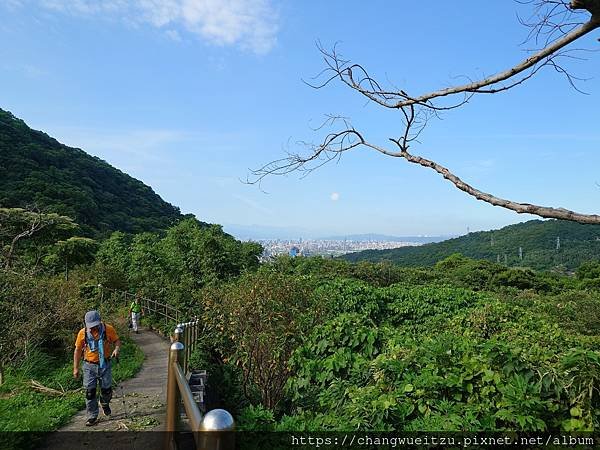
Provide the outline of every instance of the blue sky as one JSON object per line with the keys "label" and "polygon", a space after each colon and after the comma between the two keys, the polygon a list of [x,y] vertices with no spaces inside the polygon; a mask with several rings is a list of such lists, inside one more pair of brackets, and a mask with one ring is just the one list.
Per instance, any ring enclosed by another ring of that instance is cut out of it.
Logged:
{"label": "blue sky", "polygon": [[[380,109],[337,83],[319,91],[302,84],[324,68],[315,41],[329,48],[336,42],[343,56],[368,68],[380,80],[419,93],[502,70],[524,58],[530,44],[521,45],[528,32],[517,20],[516,12],[528,16],[530,8],[508,0],[489,2],[482,9],[480,0],[453,2],[211,0],[0,0],[0,106],[68,145],[84,149],[152,186],[163,198],[206,221],[223,224],[261,225],[302,228],[318,233],[455,234],[493,228],[533,218],[487,205],[462,193],[434,172],[360,148],[344,156],[338,164],[330,164],[302,179],[299,174],[265,179],[261,188],[241,183],[251,169],[283,156],[286,150],[300,150],[295,141],[318,141],[321,135],[312,130],[328,113],[350,116],[355,127],[383,145],[398,133],[399,113]],[[535,79],[507,93],[476,98],[463,108],[431,121],[413,152],[436,160],[479,189],[510,199],[598,214],[600,193],[600,129],[596,105],[600,91],[598,55],[591,53],[586,61],[567,61],[573,74],[590,79],[579,84],[589,95],[577,94],[562,76],[551,69],[542,70]],[[576,47],[598,48],[598,31],[582,39]]]}

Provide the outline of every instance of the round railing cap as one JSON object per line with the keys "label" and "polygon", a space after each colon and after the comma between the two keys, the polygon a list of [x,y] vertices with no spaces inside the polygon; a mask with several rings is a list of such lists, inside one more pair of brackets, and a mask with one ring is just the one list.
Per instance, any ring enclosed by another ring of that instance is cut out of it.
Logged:
{"label": "round railing cap", "polygon": [[183,329],[179,326],[177,326],[174,331],[175,334],[179,334],[183,333]]}
{"label": "round railing cap", "polygon": [[173,342],[170,347],[171,350],[178,350],[176,351],[182,350],[184,349],[184,345],[180,342]]}
{"label": "round railing cap", "polygon": [[214,409],[205,414],[200,425],[200,431],[230,431],[234,429],[234,420],[231,414],[227,411],[223,409]]}

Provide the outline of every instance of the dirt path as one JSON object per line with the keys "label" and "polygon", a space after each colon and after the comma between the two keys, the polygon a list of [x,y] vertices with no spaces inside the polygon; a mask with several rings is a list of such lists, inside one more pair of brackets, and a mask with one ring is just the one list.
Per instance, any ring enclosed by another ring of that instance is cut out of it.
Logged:
{"label": "dirt path", "polygon": [[[127,431],[160,431],[164,429],[164,425],[166,410],[167,361],[168,357],[169,341],[152,332],[142,328],[139,335],[132,333],[131,337],[141,349],[145,356],[142,368],[136,376],[113,387],[113,397],[110,403],[112,415],[106,418],[100,410],[99,422],[91,427],[85,427],[86,415],[86,410],[81,411],[74,416],[69,424],[63,427],[57,432],[49,436],[43,449],[52,450],[70,448],[69,444],[64,440],[75,439],[79,448],[96,448],[93,444],[110,438],[110,443],[106,442],[102,444],[105,449],[111,449],[120,448],[118,440],[129,446],[123,448],[149,448],[146,444],[138,446],[131,446],[130,440],[134,433],[102,433],[102,437],[94,431],[116,432]],[[158,437],[163,433],[136,433],[147,436],[154,435],[155,441],[159,441]]]}

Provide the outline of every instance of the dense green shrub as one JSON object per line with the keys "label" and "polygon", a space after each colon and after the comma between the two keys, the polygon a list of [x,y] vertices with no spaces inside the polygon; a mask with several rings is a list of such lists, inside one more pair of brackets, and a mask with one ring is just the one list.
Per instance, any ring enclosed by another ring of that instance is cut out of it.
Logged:
{"label": "dense green shrub", "polygon": [[293,349],[297,347],[305,332],[318,317],[319,305],[312,302],[309,287],[305,280],[269,271],[260,271],[246,274],[235,281],[222,286],[208,288],[203,292],[199,314],[205,327],[204,338],[220,356],[222,360],[239,368],[241,372],[241,387],[246,399],[255,400],[253,393],[257,392],[261,403],[268,408],[275,408],[283,398],[283,390],[289,375],[288,360]]}
{"label": "dense green shrub", "polygon": [[136,290],[151,298],[160,299],[184,309],[192,306],[192,297],[194,292],[206,286],[216,285],[230,280],[245,272],[256,270],[259,265],[258,258],[263,248],[258,244],[250,242],[241,242],[224,232],[220,226],[214,225],[209,226],[193,218],[187,218],[167,230],[164,234],[146,233],[130,236],[116,232],[101,244],[97,254],[96,265],[97,276],[103,285],[110,288]]}
{"label": "dense green shrub", "polygon": [[17,362],[27,358],[31,351],[35,349],[61,350],[73,345],[75,334],[81,326],[85,312],[92,308],[101,308],[98,291],[85,289],[85,281],[90,275],[75,272],[68,282],[61,277],[45,278],[26,276],[0,270],[0,356],[4,365]]}
{"label": "dense green shrub", "polygon": [[[480,297],[468,307],[450,310],[446,313],[447,321],[443,326],[435,321],[436,313],[414,317],[431,327],[393,327],[393,320],[384,320],[378,327],[356,315],[343,314],[315,329],[305,344],[295,352],[291,362],[294,373],[288,384],[288,391],[294,400],[295,413],[281,419],[281,423],[295,427],[304,420],[327,429],[414,430],[589,430],[598,428],[598,352],[580,347],[589,345],[575,334],[545,320],[543,315],[536,312],[536,301],[514,306],[491,297]],[[441,289],[438,298],[449,298]]]}

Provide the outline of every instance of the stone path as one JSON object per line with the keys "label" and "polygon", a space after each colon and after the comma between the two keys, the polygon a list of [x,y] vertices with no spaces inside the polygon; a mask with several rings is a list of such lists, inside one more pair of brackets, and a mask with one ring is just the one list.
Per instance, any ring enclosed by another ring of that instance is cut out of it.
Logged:
{"label": "stone path", "polygon": [[[167,363],[168,357],[169,341],[151,331],[142,328],[139,334],[132,333],[131,337],[141,349],[145,356],[142,368],[136,376],[113,387],[113,397],[110,404],[113,415],[105,417],[100,410],[99,422],[91,427],[85,427],[86,411],[81,411],[74,416],[70,423],[48,437],[42,449],[51,450],[74,448],[103,448],[109,450],[120,448],[143,448],[147,450],[154,447],[146,442],[134,446],[132,440],[136,435],[139,440],[150,441],[156,444],[160,443],[163,433],[155,433],[164,429],[166,410]],[[97,433],[99,430],[107,433]],[[145,431],[142,433],[131,432]]]}

